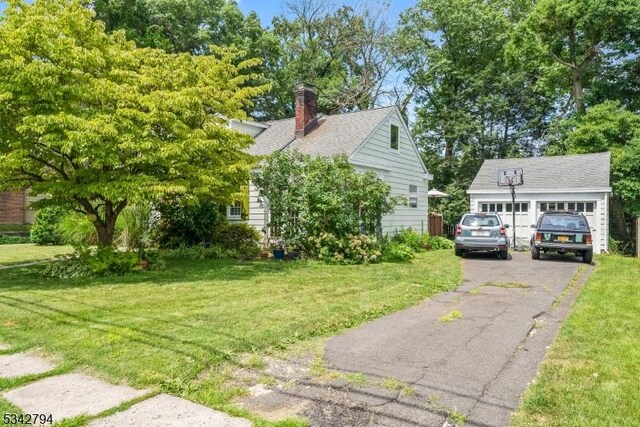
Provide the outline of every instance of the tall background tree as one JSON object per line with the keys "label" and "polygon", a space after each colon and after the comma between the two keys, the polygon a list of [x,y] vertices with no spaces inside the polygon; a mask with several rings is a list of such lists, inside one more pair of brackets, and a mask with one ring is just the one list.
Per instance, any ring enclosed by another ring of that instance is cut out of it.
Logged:
{"label": "tall background tree", "polygon": [[536,89],[537,77],[535,71],[508,66],[505,60],[505,49],[518,19],[527,11],[519,0],[423,0],[402,15],[394,44],[397,63],[408,75],[408,82],[414,94],[415,112],[414,135],[429,169],[434,175],[433,185],[452,195],[439,202],[448,222],[455,222],[466,208],[467,197],[463,190],[468,187],[484,159],[512,156],[519,157],[536,153],[539,141],[549,121],[555,101]]}
{"label": "tall background tree", "polygon": [[[584,113],[587,105],[584,92],[595,87],[601,87],[599,97],[609,99],[607,87],[612,90],[610,77],[622,84],[620,77],[612,76],[611,71],[625,71],[627,75],[637,64],[640,47],[640,2],[636,0],[537,0],[532,8],[518,24],[512,36],[513,55],[522,59],[521,65],[536,68],[551,89],[564,89],[567,96],[566,109],[578,113]],[[637,78],[632,77],[637,86]],[[615,91],[611,91],[610,95],[615,95]]]}
{"label": "tall background tree", "polygon": [[0,188],[30,188],[32,192],[50,196],[40,204],[62,206],[85,214],[94,224],[101,245],[111,245],[117,217],[129,203],[169,193],[207,194],[221,204],[229,202],[248,178],[252,160],[242,151],[252,143],[250,138],[228,129],[228,118],[242,119],[251,99],[268,88],[246,85],[257,77],[245,71],[255,67],[257,60],[244,60],[236,50],[212,48],[212,55],[169,54],[161,50],[141,49],[125,39],[124,32],[105,33],[104,23],[94,19],[94,13],[80,1],[58,0],[38,0],[32,4],[12,2],[0,27],[0,144]]}
{"label": "tall background tree", "polygon": [[390,28],[385,18],[386,5],[362,2],[355,6],[336,7],[332,3],[321,0],[296,0],[286,4],[286,14],[273,19],[274,33],[281,43],[283,68],[276,79],[284,83],[280,97],[282,103],[290,108],[275,115],[292,116],[293,96],[291,89],[297,82],[304,81],[317,87],[319,95],[319,111],[329,114],[367,109],[376,106],[388,89],[386,85],[391,71],[389,44]]}

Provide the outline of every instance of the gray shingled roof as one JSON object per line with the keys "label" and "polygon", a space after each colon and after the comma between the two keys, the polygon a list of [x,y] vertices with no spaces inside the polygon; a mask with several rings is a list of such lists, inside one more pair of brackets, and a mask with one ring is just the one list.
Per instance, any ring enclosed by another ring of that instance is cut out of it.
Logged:
{"label": "gray shingled roof", "polygon": [[524,184],[517,189],[521,191],[533,190],[590,189],[610,188],[610,153],[605,153],[559,156],[548,156],[540,157],[485,160],[469,189],[469,192],[501,189],[497,184],[497,174],[499,169],[518,168],[523,168]]}
{"label": "gray shingled roof", "polygon": [[249,153],[255,155],[267,155],[284,148],[291,149],[296,149],[305,154],[327,156],[338,154],[351,155],[356,149],[373,131],[380,123],[395,107],[387,107],[357,112],[321,117],[319,127],[302,138],[295,138],[295,118],[273,121],[263,122],[270,127],[255,137],[255,144],[249,148]]}

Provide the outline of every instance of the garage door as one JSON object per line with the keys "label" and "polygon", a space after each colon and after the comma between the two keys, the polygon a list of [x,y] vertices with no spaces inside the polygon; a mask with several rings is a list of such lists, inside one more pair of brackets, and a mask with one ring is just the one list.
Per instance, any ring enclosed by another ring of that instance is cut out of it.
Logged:
{"label": "garage door", "polygon": [[[512,227],[515,227],[518,244],[526,246],[528,245],[531,232],[529,227],[535,222],[531,220],[529,202],[517,202],[514,204],[510,202],[489,202],[487,203],[481,203],[479,207],[481,212],[494,212],[500,214],[503,223],[508,224]],[[512,231],[508,230],[508,236],[511,240],[512,237]],[[515,224],[513,224],[513,215],[515,209]]]}

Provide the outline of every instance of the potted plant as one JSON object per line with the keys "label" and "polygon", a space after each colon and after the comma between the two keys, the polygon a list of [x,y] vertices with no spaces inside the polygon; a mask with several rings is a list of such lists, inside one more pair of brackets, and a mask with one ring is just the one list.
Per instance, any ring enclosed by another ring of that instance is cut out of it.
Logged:
{"label": "potted plant", "polygon": [[278,239],[274,239],[271,245],[271,248],[274,259],[278,260],[282,260],[284,259],[285,251],[285,244],[284,239],[280,238],[276,238]]}
{"label": "potted plant", "polygon": [[138,249],[137,254],[139,260],[139,264],[143,271],[144,270],[148,270],[149,268],[149,260],[148,255],[146,249],[142,246],[141,245]]}

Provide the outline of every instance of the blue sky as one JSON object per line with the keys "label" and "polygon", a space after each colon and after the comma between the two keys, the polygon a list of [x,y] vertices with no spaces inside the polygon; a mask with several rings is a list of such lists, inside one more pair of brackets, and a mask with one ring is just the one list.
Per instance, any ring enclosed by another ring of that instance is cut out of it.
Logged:
{"label": "blue sky", "polygon": [[[251,11],[256,11],[261,20],[263,26],[270,26],[273,17],[282,13],[284,9],[285,0],[237,0],[240,7],[245,13]],[[390,0],[389,17],[388,24],[394,26],[399,16],[400,12],[414,5],[417,0]],[[6,8],[6,3],[0,0],[0,13]],[[343,3],[350,4],[357,3],[357,1],[335,2],[338,4]]]}
{"label": "blue sky", "polygon": [[[240,8],[243,12],[256,11],[261,20],[263,26],[270,26],[272,18],[283,13],[286,0],[237,0]],[[400,14],[404,10],[416,4],[417,0],[391,0],[388,14],[388,23],[394,27]],[[355,4],[359,2],[355,1],[348,1],[336,2],[336,4]]]}

